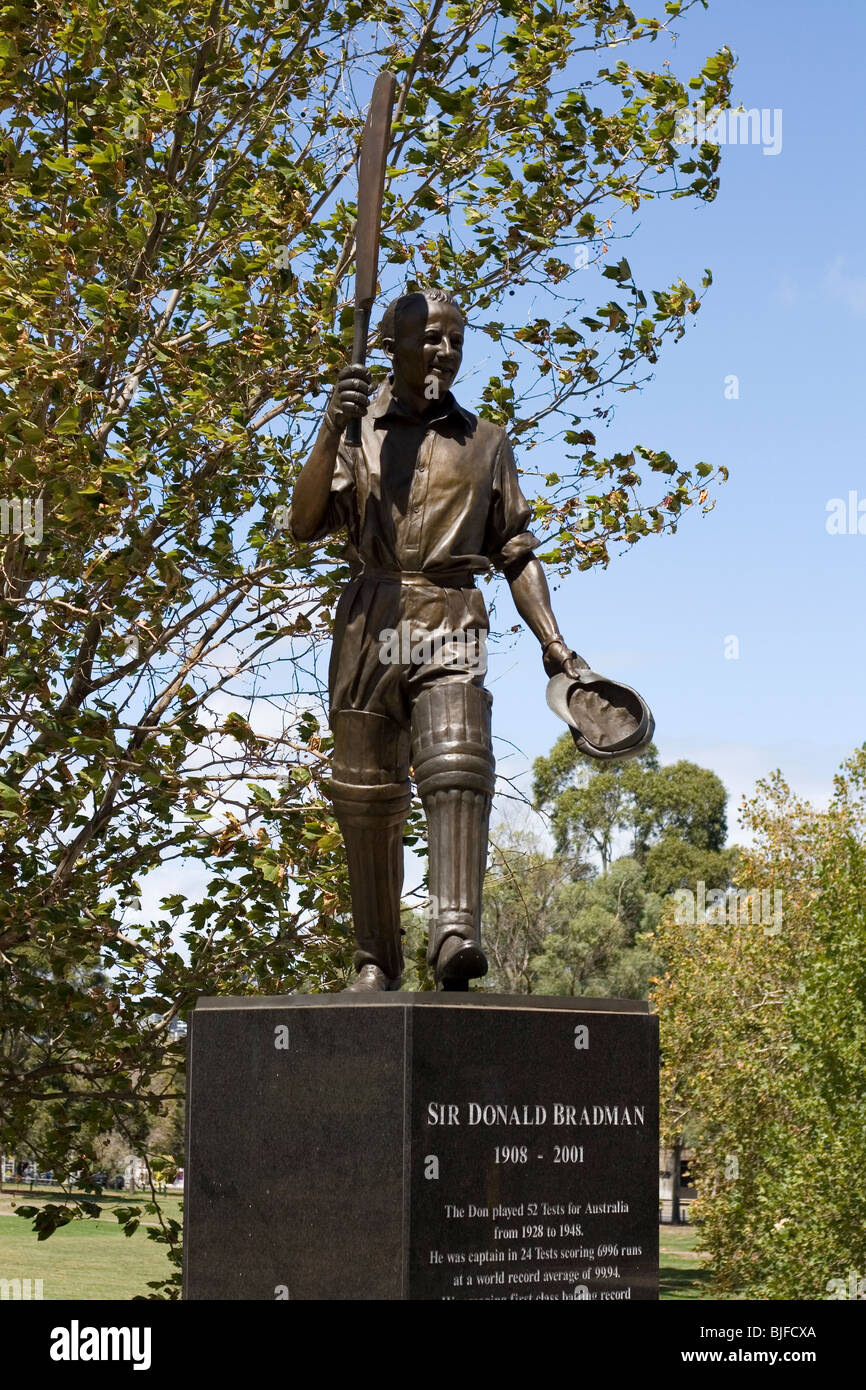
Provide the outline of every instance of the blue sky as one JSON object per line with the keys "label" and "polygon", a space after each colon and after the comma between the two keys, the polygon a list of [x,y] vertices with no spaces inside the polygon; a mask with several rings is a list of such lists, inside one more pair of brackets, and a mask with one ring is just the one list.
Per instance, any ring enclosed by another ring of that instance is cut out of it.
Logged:
{"label": "blue sky", "polygon": [[[655,378],[642,392],[620,397],[614,422],[599,438],[599,453],[631,448],[637,441],[668,450],[683,466],[704,460],[731,469],[712,513],[686,515],[676,536],[648,537],[605,569],[571,576],[554,593],[554,608],[565,636],[593,666],[639,687],[654,710],[661,760],[689,759],[716,770],[728,788],[730,839],[737,839],[737,806],[756,780],[779,767],[797,792],[825,805],[839,762],[866,738],[862,604],[866,534],[827,534],[827,501],[855,492],[866,502],[862,414],[866,277],[862,256],[864,222],[862,56],[866,46],[866,7],[834,0],[823,5],[717,0],[708,11],[693,10],[681,22],[682,40],[664,52],[678,76],[697,69],[705,56],[727,43],[738,56],[733,98],[744,106],[782,110],[782,149],[766,156],[759,145],[728,145],[724,151],[720,194],[709,206],[685,200],[644,206],[634,236],[622,245],[640,286],[663,287],[680,274],[695,287],[708,265],[715,281],[684,339],[664,352]],[[534,639],[528,636],[490,660],[500,767],[514,775],[547,750],[563,728],[544,702],[545,680]],[[498,598],[499,626],[516,622],[507,589]],[[737,375],[739,399],[725,399],[725,380]],[[739,640],[739,659],[725,659],[725,638]],[[558,450],[550,444],[543,459],[555,469]]]}

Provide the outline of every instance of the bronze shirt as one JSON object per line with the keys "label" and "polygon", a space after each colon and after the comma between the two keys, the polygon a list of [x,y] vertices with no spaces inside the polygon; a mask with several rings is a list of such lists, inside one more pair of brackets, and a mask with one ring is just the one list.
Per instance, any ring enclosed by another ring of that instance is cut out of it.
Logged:
{"label": "bronze shirt", "polygon": [[449,390],[437,410],[421,420],[397,399],[389,377],[378,389],[363,420],[361,447],[353,448],[341,440],[326,513],[312,541],[345,527],[348,537],[347,557],[356,570],[435,574],[457,570],[479,573],[505,566],[541,543],[528,529],[532,512],[521,490],[512,448],[504,430],[462,408]]}

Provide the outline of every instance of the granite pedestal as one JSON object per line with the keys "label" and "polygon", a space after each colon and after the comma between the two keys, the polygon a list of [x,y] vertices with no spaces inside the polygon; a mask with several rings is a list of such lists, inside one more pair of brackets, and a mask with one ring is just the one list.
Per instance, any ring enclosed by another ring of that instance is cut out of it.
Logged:
{"label": "granite pedestal", "polygon": [[394,994],[363,998],[349,995],[200,999],[190,1025],[185,1192],[185,1298],[196,1300],[644,1300],[657,1298],[658,1021],[638,1002],[470,994]]}

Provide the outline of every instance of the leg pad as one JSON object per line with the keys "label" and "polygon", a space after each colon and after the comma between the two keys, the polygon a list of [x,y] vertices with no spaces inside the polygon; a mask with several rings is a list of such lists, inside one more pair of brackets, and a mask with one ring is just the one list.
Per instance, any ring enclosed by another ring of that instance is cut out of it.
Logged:
{"label": "leg pad", "polygon": [[[412,755],[416,782],[427,815],[431,909],[428,959],[435,965],[440,984],[445,980],[438,967],[475,978],[487,972],[480,946],[482,888],[486,864],[489,815],[495,780],[495,763],[491,749],[489,693],[469,683],[442,683],[427,688],[416,701],[412,724]],[[458,959],[461,948],[450,946],[440,962],[441,947],[448,937],[458,937],[472,946]],[[446,964],[445,956],[453,957],[453,965]]]}

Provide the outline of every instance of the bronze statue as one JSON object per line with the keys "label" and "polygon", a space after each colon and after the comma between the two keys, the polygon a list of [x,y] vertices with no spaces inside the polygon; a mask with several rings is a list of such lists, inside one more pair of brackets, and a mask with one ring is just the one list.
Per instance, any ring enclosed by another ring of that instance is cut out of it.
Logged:
{"label": "bronze statue", "polygon": [[[380,325],[380,343],[392,361],[392,372],[370,401],[371,373],[358,363],[342,369],[312,452],[294,487],[289,527],[297,541],[312,541],[345,527],[353,576],[338,602],[329,675],[330,721],[334,739],[333,776],[328,788],[347,849],[357,949],[355,991],[398,990],[403,966],[400,933],[403,827],[410,803],[410,768],[427,816],[431,918],[428,955],[439,989],[460,990],[488,970],[480,940],[481,899],[494,771],[490,724],[491,696],[484,686],[487,610],[474,576],[495,566],[506,575],[518,612],[539,640],[546,674],[578,679],[587,666],[559,633],[543,568],[532,552],[539,542],[529,530],[530,508],[521,491],[511,446],[504,430],[462,408],[450,390],[461,364],[465,321],[451,294],[435,289],[405,295],[389,306]],[[350,420],[362,419],[360,446],[346,443],[345,428]]]}

